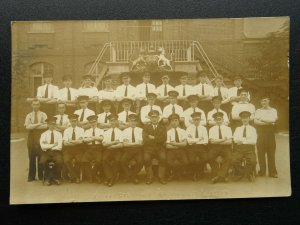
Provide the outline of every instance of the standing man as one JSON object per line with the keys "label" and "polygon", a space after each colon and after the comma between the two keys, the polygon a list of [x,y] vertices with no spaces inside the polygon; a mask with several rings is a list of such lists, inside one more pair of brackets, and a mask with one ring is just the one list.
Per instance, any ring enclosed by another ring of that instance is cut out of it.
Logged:
{"label": "standing man", "polygon": [[57,109],[58,113],[55,117],[57,118],[56,123],[56,130],[57,130],[62,133],[63,133],[66,128],[70,125],[69,119],[67,114],[65,114],[66,108],[66,104],[64,103],[58,103],[57,105]]}
{"label": "standing man", "polygon": [[221,98],[221,103],[222,107],[226,112],[227,114],[231,112],[231,108],[230,99],[227,88],[223,86],[223,77],[219,75],[214,79],[215,85],[214,90],[214,94],[215,98],[217,96],[220,100]]}
{"label": "standing man", "polygon": [[89,128],[89,124],[87,118],[92,115],[95,115],[95,112],[92,110],[88,108],[89,102],[89,97],[87,96],[79,96],[77,99],[79,103],[80,109],[77,110],[73,113],[76,114],[79,116],[78,119],[79,123],[77,124],[84,129]]}
{"label": "standing man", "polygon": [[128,98],[132,100],[133,101],[135,101],[137,96],[137,91],[135,87],[130,84],[131,80],[131,78],[129,74],[127,73],[123,73],[121,76],[122,82],[123,84],[117,87],[115,92],[118,101],[122,101],[124,98]]}
{"label": "standing man", "polygon": [[122,131],[123,130],[128,127],[129,127],[129,115],[134,114],[136,114],[135,113],[131,111],[132,104],[133,104],[132,100],[128,98],[124,98],[121,102],[121,105],[123,109],[118,115],[119,121],[120,122],[119,127]]}
{"label": "standing man", "polygon": [[[47,129],[46,118],[47,120],[47,115],[43,112],[40,111],[40,102],[38,99],[34,99],[31,104],[32,110],[33,111],[28,114],[27,114],[24,125],[26,129],[28,132],[27,144],[29,160],[28,181],[29,182],[34,181],[36,177],[36,160],[37,158],[39,162],[41,150],[40,143],[40,139],[41,133]],[[42,170],[39,164],[38,165],[38,177],[41,181],[43,177],[42,174]]]}
{"label": "standing man", "polygon": [[170,115],[175,114],[176,114],[180,117],[180,121],[183,122],[184,122],[184,118],[183,109],[180,105],[177,104],[177,98],[179,94],[177,91],[173,90],[172,90],[168,92],[169,100],[169,102],[170,104],[164,107],[163,112],[163,121],[166,125],[168,123],[169,119],[168,119]]}
{"label": "standing man", "polygon": [[65,103],[66,105],[66,112],[69,116],[69,114],[73,114],[76,109],[76,100],[78,96],[78,92],[77,89],[73,88],[72,87],[72,80],[70,76],[63,76],[62,80],[64,85],[64,88],[60,89],[59,92],[59,99],[58,97],[59,102]]}
{"label": "standing man", "polygon": [[179,103],[183,108],[186,104],[186,101],[188,96],[192,94],[193,94],[194,88],[193,90],[192,86],[187,83],[188,81],[188,77],[187,73],[183,73],[180,77],[180,85],[176,86],[175,89],[179,94],[178,98],[179,102]]}
{"label": "standing man", "polygon": [[161,85],[157,87],[156,91],[157,95],[157,98],[160,102],[160,106],[163,107],[166,105],[167,105],[167,101],[169,96],[168,95],[169,91],[174,90],[175,90],[174,87],[169,84],[170,79],[168,74],[164,74],[161,79],[162,79],[162,83]]}
{"label": "standing man", "polygon": [[261,176],[266,176],[266,157],[267,155],[268,173],[269,177],[278,178],[277,171],[275,161],[276,139],[275,141],[275,123],[277,122],[278,118],[277,114],[277,110],[271,107],[270,106],[270,96],[262,96],[260,102],[262,107],[256,110],[255,115],[254,122],[256,126],[257,130],[258,139],[257,140],[257,148],[258,160],[260,169],[258,175]]}
{"label": "standing man", "polygon": [[165,177],[166,162],[166,158],[165,143],[167,138],[166,129],[159,121],[160,117],[160,112],[156,110],[153,110],[148,113],[150,119],[150,123],[145,124],[143,131],[144,149],[144,162],[146,173],[146,184],[150,184],[153,182],[154,176],[152,168],[152,162],[153,158],[157,159],[159,164],[158,173],[159,182],[162,184],[166,184]]}
{"label": "standing man", "polygon": [[105,131],[109,129],[110,128],[110,124],[108,118],[111,113],[112,107],[112,102],[109,100],[103,100],[100,104],[100,106],[103,111],[102,113],[98,114],[98,124],[99,128],[104,130]]}
{"label": "standing man", "polygon": [[98,95],[99,103],[100,103],[104,100],[109,100],[113,102],[116,100],[116,94],[114,89],[113,88],[113,81],[111,76],[105,76],[103,79],[104,84],[104,88],[103,90],[99,90]]}
{"label": "standing man", "polygon": [[207,152],[208,136],[206,127],[205,127],[200,124],[201,118],[201,112],[195,112],[191,114],[193,124],[189,126],[186,130],[187,134],[188,152],[188,157],[193,178],[194,181],[198,181],[203,175],[204,169],[205,164],[206,166],[207,158]]}
{"label": "standing man", "polygon": [[[242,87],[242,77],[238,75],[234,77],[234,87],[230,88],[228,91],[228,96],[232,105],[234,105],[238,102],[240,101],[240,91],[245,88]],[[248,101],[250,101],[250,94],[248,91],[247,94]]]}
{"label": "standing man", "polygon": [[183,114],[184,114],[184,118],[185,126],[187,127],[193,124],[191,114],[195,112],[200,112],[201,114],[201,119],[200,124],[204,126],[206,126],[207,123],[206,120],[205,112],[201,109],[198,106],[199,101],[199,97],[196,95],[191,95],[187,97],[190,107],[185,110]]}
{"label": "standing man", "polygon": [[[85,148],[83,144],[84,136],[84,129],[78,126],[77,127],[78,121],[78,115],[74,114],[70,114],[68,118],[70,122],[71,126],[65,129],[63,135],[63,159],[66,167],[70,175],[70,178],[71,182],[80,183],[80,172],[82,156],[83,153]],[[73,165],[73,159],[75,159],[75,164],[73,168]]]}
{"label": "standing man", "polygon": [[103,155],[103,167],[106,178],[105,184],[110,187],[114,184],[117,178],[119,165],[122,154],[123,146],[123,133],[118,127],[118,116],[115,114],[111,114],[108,119],[109,119],[111,126],[111,128],[106,131],[105,131],[104,135],[103,142],[102,142],[105,149]]}
{"label": "standing man", "polygon": [[81,86],[78,90],[78,96],[88,96],[88,100],[90,103],[90,107],[95,113],[97,109],[96,104],[98,101],[98,89],[97,89],[95,81],[92,75],[86,75],[84,76],[83,77],[83,81]]}
{"label": "standing man", "polygon": [[155,104],[157,96],[155,93],[149,92],[147,95],[147,102],[148,104],[142,107],[140,112],[141,122],[144,124],[150,124],[149,112],[153,110],[155,110],[159,112],[160,119],[161,119],[162,113],[160,106],[156,105]]}
{"label": "standing man", "polygon": [[[238,181],[239,180],[244,177],[247,177],[250,182],[254,182],[254,172],[256,165],[256,160],[255,147],[257,140],[257,135],[256,130],[253,126],[249,125],[251,113],[248,111],[243,111],[239,114],[242,121],[242,126],[236,128],[233,138],[236,145],[234,151],[232,162],[235,176],[234,180]],[[244,158],[246,162],[244,166],[241,165]]]}
{"label": "standing man", "polygon": [[[125,181],[132,181],[136,184],[139,184],[138,175],[143,166],[143,154],[142,149],[143,141],[143,137],[142,135],[143,129],[139,127],[137,127],[138,120],[138,116],[136,114],[132,114],[130,115],[129,116],[129,126],[131,127],[126,128],[123,132],[123,144],[124,148],[123,150],[123,154],[121,158],[121,166],[125,174]],[[135,160],[133,161],[135,161],[134,165],[132,165],[131,161]]]}
{"label": "standing man", "polygon": [[56,119],[55,117],[51,117],[46,120],[46,121],[48,125],[48,130],[43,133],[42,134],[40,140],[40,144],[42,151],[39,163],[44,169],[45,173],[45,177],[46,183],[48,186],[54,184],[58,185],[60,184],[61,170],[63,164],[62,153],[61,155],[62,145],[62,134],[59,132],[55,130],[56,123]]}
{"label": "standing man", "polygon": [[137,85],[136,87],[137,93],[137,97],[140,102],[141,100],[141,106],[145,105],[147,96],[150,93],[154,93],[156,89],[154,85],[150,83],[151,76],[149,72],[145,72],[143,75],[142,79],[143,81],[142,83]]}
{"label": "standing man", "polygon": [[209,127],[216,125],[215,118],[214,120],[213,115],[217,112],[222,112],[223,114],[223,121],[224,125],[228,126],[229,124],[229,119],[227,113],[220,108],[222,103],[222,99],[218,96],[214,96],[212,99],[213,110],[212,108],[212,110],[208,112],[207,117],[207,122]]}
{"label": "standing man", "polygon": [[[212,183],[227,182],[228,170],[230,166],[230,159],[232,147],[232,132],[230,128],[224,124],[224,114],[221,112],[217,112],[212,116],[215,120],[216,125],[215,125],[209,129],[209,137],[210,147],[208,155],[209,162],[212,169]],[[218,164],[216,161],[217,156],[221,156],[223,160],[219,168]]]}

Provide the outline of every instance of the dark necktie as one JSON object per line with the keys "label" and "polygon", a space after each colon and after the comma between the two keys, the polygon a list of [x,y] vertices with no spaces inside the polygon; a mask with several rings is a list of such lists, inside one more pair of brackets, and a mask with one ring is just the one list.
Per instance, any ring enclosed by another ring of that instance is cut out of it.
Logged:
{"label": "dark necktie", "polygon": [[146,84],[146,97],[148,94],[148,84]]}
{"label": "dark necktie", "polygon": [[124,96],[127,97],[128,93],[128,90],[126,85],[125,90]]}
{"label": "dark necktie", "polygon": [[167,85],[165,85],[164,90],[164,96],[167,96]]}
{"label": "dark necktie", "polygon": [[126,120],[124,121],[128,122],[128,111],[126,111]]}
{"label": "dark necktie", "polygon": [[104,123],[107,123],[108,121],[107,114],[106,112],[105,117]]}
{"label": "dark necktie", "polygon": [[132,143],[135,143],[135,137],[134,132],[134,128],[132,128]]}
{"label": "dark necktie", "polygon": [[175,142],[179,142],[179,138],[178,133],[176,128],[174,128],[175,130]]}
{"label": "dark necktie", "polygon": [[60,121],[60,125],[63,125],[63,115],[61,115]]}
{"label": "dark necktie", "polygon": [[172,114],[175,114],[175,106],[173,104],[172,110]]}
{"label": "dark necktie", "polygon": [[198,127],[196,127],[195,132],[195,138],[199,138],[198,129]]}
{"label": "dark necktie", "polygon": [[67,88],[67,100],[70,101],[71,99],[71,95],[70,88]]}
{"label": "dark necktie", "polygon": [[218,97],[222,99],[222,95],[221,92],[220,87],[218,87]]}
{"label": "dark necktie", "polygon": [[53,131],[51,131],[51,135],[50,144],[54,144],[54,135]]}
{"label": "dark necktie", "polygon": [[154,110],[153,109],[153,106],[151,104],[150,106],[150,111]]}
{"label": "dark necktie", "polygon": [[[93,128],[92,136],[94,137],[95,135],[95,128]],[[93,141],[92,144],[95,144],[95,141]]]}
{"label": "dark necktie", "polygon": [[44,93],[45,98],[48,98],[48,86],[50,85],[46,85],[45,94]]}
{"label": "dark necktie", "polygon": [[83,121],[84,117],[84,114],[85,110],[84,108],[80,117],[80,120],[78,121]]}
{"label": "dark necktie", "polygon": [[38,117],[37,112],[34,112],[34,122],[32,123],[37,124],[38,122]]}
{"label": "dark necktie", "polygon": [[205,95],[204,84],[202,84],[202,95]]}
{"label": "dark necktie", "polygon": [[183,86],[183,96],[187,95],[186,94],[185,86]]}
{"label": "dark necktie", "polygon": [[72,140],[76,140],[75,129],[74,127],[73,129],[72,136]]}
{"label": "dark necktie", "polygon": [[196,112],[196,108],[197,107],[193,108],[193,112],[195,113]]}
{"label": "dark necktie", "polygon": [[222,136],[221,127],[219,125],[219,139],[220,139],[224,138]]}
{"label": "dark necktie", "polygon": [[246,138],[246,126],[244,126],[243,135],[244,138]]}
{"label": "dark necktie", "polygon": [[115,141],[115,136],[114,127],[112,130],[111,138],[111,142]]}

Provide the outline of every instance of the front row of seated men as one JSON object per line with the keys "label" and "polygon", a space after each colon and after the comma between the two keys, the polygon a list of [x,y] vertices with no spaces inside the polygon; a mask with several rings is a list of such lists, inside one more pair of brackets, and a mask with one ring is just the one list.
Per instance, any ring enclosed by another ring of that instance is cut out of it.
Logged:
{"label": "front row of seated men", "polygon": [[[101,183],[103,180],[106,186],[112,186],[120,176],[124,178],[125,182],[131,181],[139,184],[138,175],[144,165],[146,173],[146,183],[150,184],[154,181],[153,158],[158,160],[158,178],[160,183],[165,184],[174,178],[179,179],[190,176],[196,181],[202,177],[205,170],[211,168],[213,183],[228,181],[228,170],[232,168],[234,181],[246,177],[252,182],[256,163],[255,145],[257,137],[255,128],[249,125],[251,112],[244,111],[239,114],[243,125],[237,128],[233,135],[230,127],[224,124],[224,113],[218,112],[213,114],[215,125],[210,128],[208,133],[206,128],[201,125],[201,112],[192,112],[192,123],[185,129],[180,128],[180,116],[175,113],[169,114],[167,128],[163,123],[159,123],[160,112],[152,109],[148,114],[150,121],[142,128],[138,126],[140,118],[135,114],[128,115],[129,126],[123,130],[119,129],[119,120],[118,115],[113,113],[108,116],[110,127],[104,130],[98,127],[98,116],[92,115],[87,117],[89,127],[85,130],[79,126],[80,120],[77,114],[69,114],[70,127],[66,128],[63,133],[56,130],[57,117],[51,117],[45,120],[49,129],[41,134],[40,141],[42,152],[39,162],[44,174],[47,185],[60,183],[61,173],[63,166],[71,182],[80,183],[82,173],[82,180]],[[223,159],[220,164],[216,160],[220,155]]]}

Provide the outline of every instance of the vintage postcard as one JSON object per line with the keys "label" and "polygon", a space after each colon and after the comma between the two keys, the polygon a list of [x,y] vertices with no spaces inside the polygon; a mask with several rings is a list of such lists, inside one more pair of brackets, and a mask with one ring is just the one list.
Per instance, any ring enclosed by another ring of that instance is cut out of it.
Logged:
{"label": "vintage postcard", "polygon": [[238,198],[291,196],[289,146],[289,17],[274,17],[269,18],[179,19],[161,20],[27,21],[16,21],[11,23],[12,35],[12,80],[10,204],[154,200]]}

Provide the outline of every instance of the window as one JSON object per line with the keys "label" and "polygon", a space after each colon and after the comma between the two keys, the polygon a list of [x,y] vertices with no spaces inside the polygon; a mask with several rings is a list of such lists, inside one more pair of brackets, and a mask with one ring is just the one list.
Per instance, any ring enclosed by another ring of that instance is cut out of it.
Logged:
{"label": "window", "polygon": [[86,32],[109,32],[109,30],[108,23],[104,21],[89,21],[84,23],[83,31]]}
{"label": "window", "polygon": [[152,27],[152,31],[157,32],[161,32],[162,30],[162,20],[152,20],[151,27]]}
{"label": "window", "polygon": [[30,23],[29,32],[30,33],[54,33],[54,28],[52,23],[48,22],[33,22],[35,23]]}

